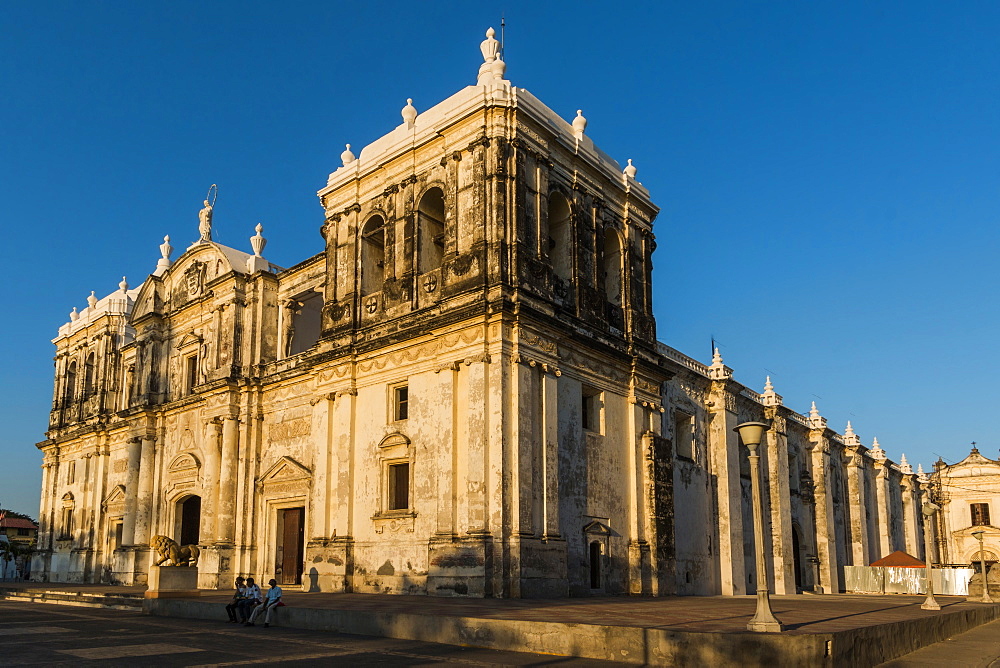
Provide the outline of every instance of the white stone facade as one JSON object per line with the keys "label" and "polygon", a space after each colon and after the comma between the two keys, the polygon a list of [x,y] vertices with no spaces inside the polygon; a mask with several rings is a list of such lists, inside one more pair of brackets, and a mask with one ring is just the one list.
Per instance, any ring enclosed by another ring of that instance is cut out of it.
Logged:
{"label": "white stone facade", "polygon": [[939,459],[930,477],[933,498],[942,508],[936,519],[935,559],[942,564],[957,566],[970,566],[979,571],[980,543],[974,532],[983,531],[983,554],[988,570],[1000,560],[1000,498],[1000,459],[994,460],[983,455],[974,446],[969,455],[958,463],[949,466]]}
{"label": "white stone facade", "polygon": [[325,214],[319,253],[286,270],[266,262],[259,226],[249,254],[211,242],[211,207],[207,201],[200,217],[200,238],[172,264],[167,240],[155,272],[139,286],[94,302],[58,332],[54,399],[45,453],[37,577],[57,581],[144,582],[151,561],[148,543],[156,533],[201,545],[200,586],[227,586],[235,574],[250,574],[307,590],[511,597],[596,594],[739,594],[753,591],[754,556],[747,459],[732,429],[741,421],[767,419],[772,426],[761,451],[774,591],[841,590],[843,565],[868,563],[896,549],[923,555],[919,507],[926,483],[853,435],[832,432],[816,409],[807,417],[787,409],[769,381],[761,395],[736,382],[718,354],[709,367],[657,342],[652,307],[653,222],[658,212],[630,160],[624,169],[592,143],[582,111],[567,123],[528,92],[511,85],[489,35],[476,83],[421,114],[408,99],[399,126],[355,155],[349,145],[318,195]]}

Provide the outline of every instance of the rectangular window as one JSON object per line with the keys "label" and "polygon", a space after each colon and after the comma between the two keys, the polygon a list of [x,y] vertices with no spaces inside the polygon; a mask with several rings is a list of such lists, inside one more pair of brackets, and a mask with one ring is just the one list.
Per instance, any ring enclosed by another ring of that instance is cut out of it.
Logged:
{"label": "rectangular window", "polygon": [[972,524],[974,526],[979,526],[990,525],[990,520],[989,507],[988,503],[975,503],[970,504]]}
{"label": "rectangular window", "polygon": [[18,536],[29,536],[30,534],[29,529],[25,528],[18,528],[17,533]]}
{"label": "rectangular window", "polygon": [[392,392],[393,412],[393,420],[398,421],[408,419],[408,386],[402,385],[393,388]]}
{"label": "rectangular window", "polygon": [[676,410],[674,413],[674,430],[675,452],[678,457],[694,460],[694,416]]}
{"label": "rectangular window", "polygon": [[601,411],[603,404],[601,400],[601,392],[595,389],[587,387],[583,387],[581,391],[581,423],[583,428],[588,431],[601,433],[602,421],[602,416]]}
{"label": "rectangular window", "polygon": [[76,464],[74,460],[67,463],[67,467],[66,484],[73,484],[75,481],[75,468]]}
{"label": "rectangular window", "polygon": [[410,505],[409,500],[409,463],[400,463],[388,465],[388,510],[404,510],[409,509]]}
{"label": "rectangular window", "polygon": [[198,355],[193,355],[186,358],[185,363],[185,373],[184,394],[190,394],[193,392],[193,388],[198,384]]}
{"label": "rectangular window", "polygon": [[67,538],[72,537],[73,527],[73,508],[63,508],[62,527],[62,537]]}
{"label": "rectangular window", "polygon": [[123,522],[116,522],[114,528],[114,541],[112,549],[116,550],[122,547],[123,535]]}

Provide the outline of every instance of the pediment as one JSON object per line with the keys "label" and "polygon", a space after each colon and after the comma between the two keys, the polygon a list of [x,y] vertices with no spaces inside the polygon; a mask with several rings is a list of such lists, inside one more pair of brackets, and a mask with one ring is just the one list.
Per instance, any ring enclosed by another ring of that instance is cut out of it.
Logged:
{"label": "pediment", "polygon": [[181,349],[191,345],[200,344],[203,339],[199,332],[193,331],[189,331],[182,336],[176,346],[177,349]]}
{"label": "pediment", "polygon": [[382,439],[379,444],[378,447],[383,449],[398,446],[408,446],[410,443],[410,438],[399,432],[393,432]]}
{"label": "pediment", "polygon": [[196,472],[201,467],[201,463],[195,455],[189,452],[185,452],[178,455],[172,460],[167,469],[169,473],[175,473]]}
{"label": "pediment", "polygon": [[293,481],[306,480],[311,478],[311,472],[309,469],[288,456],[283,456],[278,460],[259,478],[259,482],[266,484],[274,482],[288,482]]}
{"label": "pediment", "polygon": [[118,503],[124,503],[125,499],[125,486],[120,484],[113,487],[110,493],[105,498],[102,503],[105,506]]}
{"label": "pediment", "polygon": [[164,287],[160,277],[154,276],[150,276],[143,284],[135,298],[131,314],[131,321],[135,321],[145,315],[151,314],[162,315],[164,308]]}
{"label": "pediment", "polygon": [[595,535],[610,536],[613,532],[609,527],[597,520],[593,520],[583,527],[583,532],[586,534]]}

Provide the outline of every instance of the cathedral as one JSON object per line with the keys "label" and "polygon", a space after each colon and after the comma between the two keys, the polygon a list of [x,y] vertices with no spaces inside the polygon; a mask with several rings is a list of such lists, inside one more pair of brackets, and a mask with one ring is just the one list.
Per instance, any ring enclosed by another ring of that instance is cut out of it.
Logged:
{"label": "cathedral", "polygon": [[769,426],[761,447],[765,543],[769,584],[776,593],[842,591],[844,565],[865,565],[897,549],[923,557],[922,503],[929,479],[853,433],[833,431],[815,407],[805,416],[787,408],[768,379],[761,394],[738,382],[719,354],[704,364],[658,341],[652,306],[655,205],[630,160],[624,167],[594,144],[581,111],[568,122],[509,79],[492,29],[483,40],[477,81],[421,113],[407,100],[399,125],[354,155],[349,145],[317,194],[324,213],[316,254],[287,269],[268,262],[261,225],[250,239],[249,252],[221,245],[212,239],[213,197],[203,202],[196,241],[175,259],[168,237],[152,272],[141,284],[89,299],[57,332],[53,404],[43,454],[39,547],[31,572],[45,581],[144,584],[154,556],[148,545],[157,534],[200,547],[199,587],[227,587],[239,573],[304,591],[394,593],[484,597],[550,597],[600,595],[746,594],[756,589],[749,453],[733,429],[739,422],[765,421]]}

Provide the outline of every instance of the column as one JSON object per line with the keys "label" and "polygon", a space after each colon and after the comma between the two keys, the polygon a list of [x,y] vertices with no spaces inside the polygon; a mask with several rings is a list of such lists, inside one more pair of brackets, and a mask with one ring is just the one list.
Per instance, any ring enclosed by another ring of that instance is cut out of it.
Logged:
{"label": "column", "polygon": [[767,450],[767,459],[766,464],[771,524],[771,538],[773,566],[774,594],[796,594],[794,574],[794,556],[792,536],[788,464],[787,441],[785,430],[785,418],[777,414],[777,409],[766,409],[765,413],[772,421],[772,426],[766,434]]}
{"label": "column", "polygon": [[922,546],[922,541],[918,531],[918,525],[922,514],[919,494],[917,487],[916,475],[910,474],[903,476],[902,487],[903,518],[905,550],[909,555],[918,556]]}
{"label": "column", "polygon": [[708,437],[709,443],[709,465],[717,481],[716,494],[719,517],[717,538],[719,546],[720,593],[724,595],[746,595],[746,578],[744,556],[744,539],[738,435],[733,431],[738,422],[735,396],[726,390],[725,383],[716,381],[712,384],[710,403],[712,407]]}
{"label": "column", "polygon": [[836,593],[840,592],[839,573],[837,566],[837,550],[833,490],[828,477],[830,454],[830,445],[824,429],[812,429],[808,435],[812,448],[812,473],[814,485],[814,496],[816,520],[816,556],[819,561],[819,586],[828,593]]}
{"label": "column", "polygon": [[[628,524],[628,571],[627,580],[630,594],[652,594],[652,575],[649,568],[649,527],[650,523],[649,490],[653,482],[650,478],[646,455],[649,442],[644,436],[646,420],[645,409],[632,397],[627,397],[625,405],[626,432],[622,441],[626,453],[627,479],[626,491]],[[609,434],[609,439],[613,444],[616,440]]]}
{"label": "column", "polygon": [[[316,462],[313,474],[313,486],[310,500],[311,508],[308,516],[310,521],[309,540],[314,541],[326,540],[329,536],[332,515],[331,511],[330,488],[332,480],[331,473],[333,453],[332,428],[332,417],[334,394],[330,393],[314,399],[311,425],[314,442],[316,443]],[[223,479],[225,479],[225,468],[227,464],[225,442],[223,452]]]}
{"label": "column", "polygon": [[135,544],[145,545],[149,543],[152,508],[154,465],[154,447],[155,437],[148,434],[141,437],[140,467],[137,498],[135,529]]}
{"label": "column", "polygon": [[467,527],[468,533],[476,534],[487,532],[489,525],[487,517],[487,492],[488,460],[487,417],[490,411],[487,371],[488,355],[467,363],[467,391],[465,399],[466,409],[463,418],[466,424],[466,459]]}
{"label": "column", "polygon": [[199,543],[204,544],[213,540],[216,536],[219,490],[220,453],[219,444],[222,427],[221,420],[214,419],[207,422],[206,426],[203,452],[205,460],[202,471],[202,483],[201,518],[199,530]]}
{"label": "column", "polygon": [[866,515],[865,510],[865,483],[863,451],[859,445],[847,449],[848,464],[847,468],[850,523],[849,529],[851,542],[852,565],[859,566],[867,566],[870,562],[870,555]]}
{"label": "column", "polygon": [[236,496],[235,479],[238,463],[239,420],[233,416],[225,416],[222,421],[222,438],[221,461],[219,471],[219,477],[216,537],[219,542],[233,543],[235,538],[234,527]]}
{"label": "column", "polygon": [[875,463],[875,485],[877,509],[878,531],[878,554],[869,554],[872,561],[886,556],[892,552],[892,528],[890,524],[890,505],[891,501],[888,488],[889,482],[889,459],[883,459]]}
{"label": "column", "polygon": [[49,545],[49,538],[51,531],[51,523],[48,516],[49,509],[52,503],[51,478],[51,464],[46,461],[41,465],[42,471],[41,496],[40,500],[39,519],[39,528],[37,542],[40,549],[46,549]]}
{"label": "column", "polygon": [[349,389],[337,393],[334,405],[334,423],[335,445],[334,453],[335,467],[333,472],[335,489],[333,536],[340,538],[349,538],[353,536],[354,459],[355,408],[357,393],[356,389]]}
{"label": "column", "polygon": [[125,506],[126,512],[123,519],[123,545],[131,546],[135,544],[135,539],[137,519],[137,507],[139,480],[139,472],[141,452],[141,438],[133,437],[127,440],[127,474],[125,490]]}
{"label": "column", "polygon": [[454,364],[448,364],[438,369],[434,378],[436,399],[436,405],[440,408],[439,417],[446,415],[441,421],[437,434],[435,451],[433,453],[437,487],[435,533],[441,536],[450,536],[455,534],[454,514],[456,490],[455,469],[456,449],[455,388],[459,371]]}
{"label": "column", "polygon": [[558,377],[561,373],[554,369],[544,369],[541,375],[542,393],[542,460],[544,493],[542,499],[542,525],[544,537],[560,537],[559,510],[559,474],[558,463],[559,455],[558,420]]}

